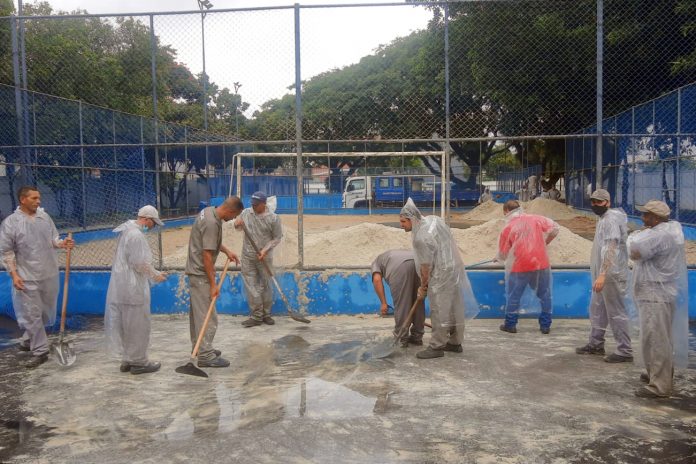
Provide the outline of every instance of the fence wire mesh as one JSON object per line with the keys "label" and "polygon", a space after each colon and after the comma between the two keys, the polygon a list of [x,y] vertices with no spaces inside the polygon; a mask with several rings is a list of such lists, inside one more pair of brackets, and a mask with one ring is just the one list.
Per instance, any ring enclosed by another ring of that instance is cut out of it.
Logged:
{"label": "fence wire mesh", "polygon": [[[246,152],[327,153],[327,159],[304,158],[301,191],[310,205],[326,210],[342,208],[348,176],[379,176],[386,172],[445,179],[450,198],[477,198],[485,184],[514,195],[532,175],[564,186],[568,204],[587,210],[589,191],[597,187],[597,164],[601,154],[602,184],[631,215],[635,205],[653,198],[665,198],[680,221],[696,225],[695,123],[696,119],[696,33],[693,2],[685,0],[646,1],[544,0],[440,2],[416,0],[398,4],[320,5],[154,14],[102,15],[62,15],[45,3],[26,4],[23,18],[1,8],[0,45],[0,215],[8,215],[18,203],[13,192],[24,182],[39,185],[45,205],[61,230],[98,234],[131,217],[142,204],[156,204],[166,219],[189,217],[214,198],[236,189],[235,155]],[[263,188],[290,200],[298,195],[295,160],[275,158],[248,160],[242,166],[242,192]],[[330,153],[358,152],[445,151],[451,154],[450,168],[442,174],[438,156],[347,159]],[[84,260],[85,265],[109,265],[112,251],[107,239]],[[601,128],[597,126],[598,94],[604,116]],[[296,123],[297,96],[302,104],[300,131]],[[156,254],[162,249],[160,237],[151,234]],[[598,128],[602,133],[601,153],[596,153]]]}

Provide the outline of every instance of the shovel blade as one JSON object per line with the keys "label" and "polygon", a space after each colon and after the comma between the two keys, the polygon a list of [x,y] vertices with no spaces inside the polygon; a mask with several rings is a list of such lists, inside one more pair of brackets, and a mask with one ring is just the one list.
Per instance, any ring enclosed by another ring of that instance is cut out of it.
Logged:
{"label": "shovel blade", "polygon": [[63,341],[56,344],[51,345],[50,350],[54,358],[60,365],[65,366],[70,366],[74,364],[76,360],[76,355],[73,347],[71,343]]}
{"label": "shovel blade", "polygon": [[377,342],[372,345],[369,350],[371,357],[379,359],[388,357],[393,354],[396,348],[397,344],[397,340],[393,336]]}
{"label": "shovel blade", "polygon": [[208,378],[208,374],[199,368],[195,366],[191,361],[185,365],[177,367],[174,371],[178,373],[206,378]]}
{"label": "shovel blade", "polygon": [[298,322],[307,323],[307,324],[311,322],[311,321],[304,317],[300,314],[296,312],[292,311],[289,311],[289,316],[294,320]]}

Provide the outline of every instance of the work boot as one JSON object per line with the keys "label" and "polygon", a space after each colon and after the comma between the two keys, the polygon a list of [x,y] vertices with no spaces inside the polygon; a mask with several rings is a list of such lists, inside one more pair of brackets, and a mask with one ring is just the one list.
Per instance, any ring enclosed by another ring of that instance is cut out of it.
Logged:
{"label": "work boot", "polygon": [[608,363],[615,363],[630,362],[634,361],[632,356],[624,356],[613,353],[609,355],[604,357],[604,361]]}
{"label": "work boot", "polygon": [[433,349],[429,347],[424,350],[417,353],[416,357],[420,359],[430,359],[434,358],[443,357],[444,355],[444,350],[440,349]]}
{"label": "work boot", "polygon": [[408,339],[404,339],[400,341],[400,346],[403,348],[408,348],[409,344],[409,340]]}
{"label": "work boot", "polygon": [[125,361],[123,361],[120,365],[119,369],[121,373],[129,372],[131,369],[131,364]]}
{"label": "work boot", "polygon": [[540,330],[542,334],[549,334],[550,332],[550,328],[548,327],[540,327]]}
{"label": "work boot", "polygon": [[48,359],[48,353],[44,353],[38,356],[34,355],[25,363],[25,367],[30,369],[35,368],[49,360]]}
{"label": "work boot", "polygon": [[136,375],[155,372],[159,370],[162,364],[158,362],[149,362],[144,365],[130,365],[130,371],[132,375]]}
{"label": "work boot", "polygon": [[230,362],[222,357],[216,357],[210,360],[206,360],[198,359],[198,367],[222,368],[230,366]]}
{"label": "work boot", "polygon": [[16,346],[17,350],[21,352],[29,352],[31,347],[23,343],[17,343]]}
{"label": "work boot", "polygon": [[576,353],[576,354],[585,355],[583,354],[600,355],[604,355],[605,351],[603,346],[595,347],[594,347],[589,344],[586,345],[575,349]]}
{"label": "work boot", "polygon": [[446,343],[446,344],[442,349],[442,350],[452,352],[459,353],[463,352],[463,349],[461,344],[454,344]]}
{"label": "work boot", "polygon": [[634,391],[634,395],[641,398],[650,398],[648,399],[665,398],[669,396],[661,396],[657,394],[645,387],[640,387],[642,388],[637,389]]}
{"label": "work boot", "polygon": [[517,333],[516,327],[514,326],[508,326],[504,324],[503,324],[498,328],[502,331],[510,333]]}
{"label": "work boot", "polygon": [[264,316],[263,321],[264,324],[270,325],[274,325],[275,323],[274,319],[270,316]]}
{"label": "work boot", "polygon": [[248,328],[261,325],[263,324],[263,321],[257,320],[253,318],[250,318],[241,323],[244,327]]}
{"label": "work boot", "polygon": [[641,373],[640,376],[640,380],[645,383],[649,383],[650,381],[649,375],[646,373]]}
{"label": "work boot", "polygon": [[422,338],[414,336],[415,335],[410,335],[408,338],[408,342],[411,344],[418,346],[422,346],[423,344]]}

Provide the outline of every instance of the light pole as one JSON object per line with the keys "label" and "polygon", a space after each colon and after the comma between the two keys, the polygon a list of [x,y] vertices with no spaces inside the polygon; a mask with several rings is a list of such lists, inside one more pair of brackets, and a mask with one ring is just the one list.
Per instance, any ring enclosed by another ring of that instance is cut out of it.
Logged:
{"label": "light pole", "polygon": [[[197,0],[199,8],[201,12],[201,23],[202,45],[202,61],[203,73],[202,77],[203,81],[203,122],[206,141],[208,137],[208,122],[207,99],[207,79],[205,55],[205,27],[204,22],[207,11],[211,9],[213,6],[209,0]],[[209,149],[207,145],[205,147],[205,168],[206,182],[209,182],[210,177],[209,168]],[[210,204],[211,192],[208,184],[208,204]]]}
{"label": "light pole", "polygon": [[239,106],[242,100],[239,98],[238,90],[243,85],[239,82],[234,82],[233,85],[235,93],[235,135],[237,142],[239,139],[239,135],[238,118]]}

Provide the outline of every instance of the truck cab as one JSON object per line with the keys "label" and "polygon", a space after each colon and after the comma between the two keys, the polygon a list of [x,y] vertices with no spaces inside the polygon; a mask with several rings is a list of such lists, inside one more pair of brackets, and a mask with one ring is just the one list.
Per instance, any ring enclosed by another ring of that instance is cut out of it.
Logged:
{"label": "truck cab", "polygon": [[342,208],[364,208],[368,207],[369,203],[372,199],[372,178],[369,176],[356,176],[346,179],[346,183],[342,197]]}

